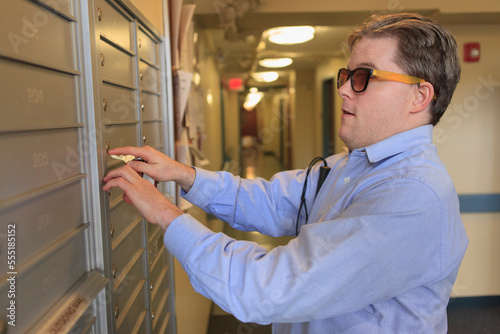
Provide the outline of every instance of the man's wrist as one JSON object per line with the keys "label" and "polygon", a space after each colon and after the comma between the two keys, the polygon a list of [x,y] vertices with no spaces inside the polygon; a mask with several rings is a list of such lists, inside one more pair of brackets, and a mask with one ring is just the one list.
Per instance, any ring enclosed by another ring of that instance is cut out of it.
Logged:
{"label": "man's wrist", "polygon": [[183,165],[183,169],[184,169],[182,174],[183,178],[178,182],[177,181],[178,184],[186,193],[189,192],[193,185],[195,181],[196,175],[196,170],[194,167],[190,167],[185,165]]}
{"label": "man's wrist", "polygon": [[159,224],[158,225],[165,231],[167,230],[173,220],[174,220],[181,215],[185,214],[184,213],[181,209],[176,206],[173,206],[173,208],[165,211],[163,212],[161,220]]}

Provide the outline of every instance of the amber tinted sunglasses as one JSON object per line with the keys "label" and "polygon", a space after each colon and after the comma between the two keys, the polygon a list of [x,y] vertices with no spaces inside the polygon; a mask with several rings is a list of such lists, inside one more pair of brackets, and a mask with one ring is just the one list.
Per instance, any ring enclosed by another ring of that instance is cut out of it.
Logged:
{"label": "amber tinted sunglasses", "polygon": [[354,92],[359,93],[364,92],[368,85],[370,78],[374,77],[379,80],[394,81],[409,84],[416,84],[426,82],[423,79],[403,74],[367,68],[357,68],[351,71],[345,68],[342,68],[338,70],[337,87],[338,88],[342,87],[350,78],[351,86]]}

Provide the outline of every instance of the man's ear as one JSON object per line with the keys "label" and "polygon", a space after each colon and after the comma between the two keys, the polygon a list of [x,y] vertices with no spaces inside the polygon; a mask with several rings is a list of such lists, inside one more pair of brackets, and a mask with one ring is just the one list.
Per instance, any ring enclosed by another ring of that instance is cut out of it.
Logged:
{"label": "man's ear", "polygon": [[410,112],[413,113],[417,113],[421,111],[426,109],[426,108],[431,102],[434,98],[435,94],[434,92],[434,88],[432,84],[428,82],[423,82],[425,83],[420,83],[417,87],[414,100],[413,100]]}

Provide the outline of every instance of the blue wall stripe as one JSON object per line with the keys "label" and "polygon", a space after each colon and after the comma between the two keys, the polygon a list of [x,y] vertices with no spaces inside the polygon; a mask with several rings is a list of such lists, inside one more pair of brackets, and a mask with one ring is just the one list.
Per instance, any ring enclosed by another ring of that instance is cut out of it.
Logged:
{"label": "blue wall stripe", "polygon": [[458,195],[460,203],[460,213],[471,213],[494,212],[500,212],[500,194],[472,194],[470,195]]}
{"label": "blue wall stripe", "polygon": [[495,308],[500,307],[500,296],[481,296],[477,297],[453,297],[449,299],[448,309],[472,308]]}

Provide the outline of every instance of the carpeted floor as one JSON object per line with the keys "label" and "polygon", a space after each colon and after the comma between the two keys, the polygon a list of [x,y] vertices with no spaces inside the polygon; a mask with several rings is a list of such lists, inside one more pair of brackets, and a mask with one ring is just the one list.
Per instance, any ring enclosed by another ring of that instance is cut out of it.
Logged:
{"label": "carpeted floor", "polygon": [[239,321],[231,315],[220,315],[216,316],[212,316],[210,319],[209,326],[207,334],[244,334],[242,333],[251,334],[272,334],[271,325],[264,326],[256,324],[251,324],[243,323]]}
{"label": "carpeted floor", "polygon": [[464,306],[456,307],[448,307],[448,334],[500,334],[500,305],[496,304],[490,305]]}
{"label": "carpeted floor", "polygon": [[[477,307],[456,307],[448,309],[448,334],[500,334],[500,306],[493,307],[483,306]],[[239,321],[231,315],[213,315],[210,319],[209,328],[207,334],[271,334],[271,325],[265,326],[254,324],[247,324]]]}

